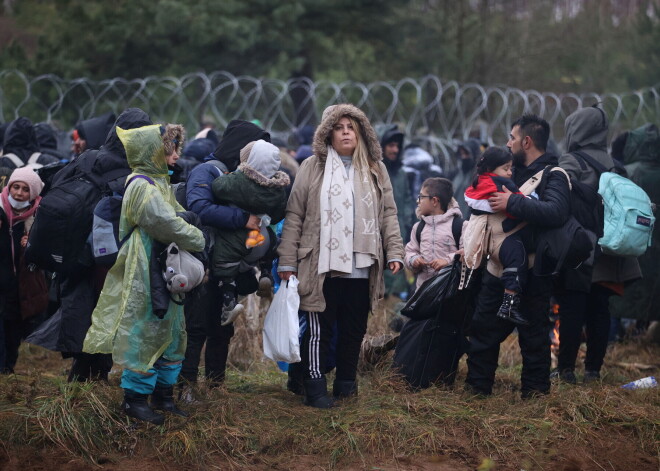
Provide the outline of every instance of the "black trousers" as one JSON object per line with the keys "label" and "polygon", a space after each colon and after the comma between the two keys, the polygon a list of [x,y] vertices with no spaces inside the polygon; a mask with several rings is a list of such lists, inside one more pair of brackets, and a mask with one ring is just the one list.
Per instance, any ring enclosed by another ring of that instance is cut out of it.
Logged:
{"label": "black trousers", "polygon": [[505,238],[500,248],[499,257],[501,263],[504,269],[501,278],[504,288],[520,294],[524,289],[527,281],[528,273],[528,259],[527,248],[531,246],[532,233],[529,225],[514,233]]}
{"label": "black trousers", "polygon": [[469,333],[468,360],[467,358],[468,371],[466,382],[474,391],[484,394],[491,394],[498,365],[500,345],[512,332],[517,327],[519,334],[518,338],[522,356],[521,391],[524,397],[537,393],[547,393],[550,387],[549,374],[551,362],[550,340],[549,335],[551,325],[548,318],[549,300],[552,286],[550,280],[530,274],[525,292],[522,296],[520,308],[530,325],[518,326],[506,320],[500,319],[496,315],[502,301],[503,284],[500,279],[484,271],[481,289],[478,295],[476,307]]}
{"label": "black trousers", "polygon": [[337,326],[336,365],[336,380],[351,381],[356,379],[357,369],[362,341],[367,329],[367,323],[370,304],[368,279],[331,278],[327,277],[324,283],[323,292],[326,303],[326,308],[324,312],[307,312],[308,327],[303,336],[301,347],[301,358],[306,379],[318,379],[323,377],[327,366],[327,359],[335,325]]}
{"label": "black trousers", "polygon": [[614,292],[598,284],[592,284],[590,293],[575,291],[569,291],[556,295],[559,306],[560,325],[559,330],[560,346],[558,356],[558,367],[559,371],[568,370],[574,370],[582,336],[583,325],[586,329],[586,337],[587,351],[585,361],[585,370],[594,371],[600,371],[605,357],[608,341],[610,325],[609,298]]}
{"label": "black trousers", "polygon": [[217,280],[212,277],[209,281],[196,289],[186,300],[184,311],[186,321],[187,341],[187,347],[180,374],[180,378],[190,382],[197,382],[202,350],[206,342],[205,359],[205,377],[212,383],[219,383],[224,381],[230,341],[234,334],[234,325],[220,326],[220,318],[222,307],[222,300]]}

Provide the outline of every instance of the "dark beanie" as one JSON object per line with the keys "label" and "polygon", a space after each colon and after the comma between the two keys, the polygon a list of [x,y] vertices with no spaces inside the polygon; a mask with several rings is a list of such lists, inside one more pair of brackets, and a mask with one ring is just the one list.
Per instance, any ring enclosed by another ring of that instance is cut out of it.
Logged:
{"label": "dark beanie", "polygon": [[267,142],[271,141],[270,134],[258,126],[248,121],[242,120],[232,120],[228,125],[223,135],[221,140],[213,154],[216,159],[224,163],[227,167],[229,172],[233,172],[238,166],[240,162],[240,150],[252,141],[263,140]]}

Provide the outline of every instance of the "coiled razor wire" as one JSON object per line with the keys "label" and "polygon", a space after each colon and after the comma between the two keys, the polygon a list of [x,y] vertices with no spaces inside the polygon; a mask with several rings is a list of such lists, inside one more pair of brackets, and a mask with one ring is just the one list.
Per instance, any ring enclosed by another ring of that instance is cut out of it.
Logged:
{"label": "coiled razor wire", "polygon": [[315,125],[326,106],[344,102],[353,103],[365,112],[373,124],[396,123],[404,127],[408,141],[417,142],[431,152],[445,168],[453,167],[455,143],[472,136],[490,144],[504,145],[508,138],[511,122],[524,113],[534,113],[546,119],[551,125],[553,139],[559,144],[563,138],[565,117],[581,107],[600,103],[610,119],[610,139],[625,130],[650,122],[658,123],[660,115],[659,85],[625,93],[584,94],[543,92],[519,89],[503,85],[485,86],[474,83],[443,82],[440,78],[430,75],[418,79],[406,78],[396,82],[379,81],[370,83],[315,81],[305,78],[282,80],[233,75],[224,71],[188,74],[181,77],[149,77],[131,80],[120,78],[96,81],[83,78],[68,80],[49,74],[31,78],[16,70],[0,70],[0,122],[9,121],[19,116],[52,123],[61,129],[69,129],[79,121],[111,110],[116,114],[129,107],[138,107],[150,114],[154,121],[182,123],[193,134],[203,121],[212,121],[221,130],[233,119],[258,119],[270,133],[286,140],[296,129],[308,124]]}

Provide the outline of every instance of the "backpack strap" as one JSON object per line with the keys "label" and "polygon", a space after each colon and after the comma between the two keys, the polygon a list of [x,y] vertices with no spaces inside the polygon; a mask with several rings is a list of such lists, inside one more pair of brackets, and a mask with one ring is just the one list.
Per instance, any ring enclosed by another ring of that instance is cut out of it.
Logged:
{"label": "backpack strap", "polygon": [[16,154],[10,153],[7,154],[3,154],[1,157],[9,159],[15,166],[17,168],[23,167],[25,164]]}
{"label": "backpack strap", "polygon": [[[149,176],[137,174],[132,177],[126,182],[124,192],[128,186],[134,181],[138,179],[143,179],[147,181],[150,185],[155,185],[155,183]],[[130,237],[137,226],[138,225],[134,225],[124,237],[120,241],[119,247],[123,246],[124,244]]]}
{"label": "backpack strap", "polygon": [[422,219],[420,219],[420,221],[417,227],[416,232],[416,237],[418,244],[421,244],[421,236],[424,226],[425,228],[426,222]]}
{"label": "backpack strap", "polygon": [[602,164],[585,152],[581,151],[575,151],[570,154],[576,156],[577,156],[584,160],[588,164],[593,168],[594,168],[599,175],[606,172],[611,171]]}
{"label": "backpack strap", "polygon": [[[452,232],[457,250],[459,247],[463,224],[463,219],[459,216],[455,216],[452,221]],[[420,221],[416,229],[415,233],[418,244],[421,244],[421,235],[426,223],[422,218]]]}
{"label": "backpack strap", "polygon": [[457,250],[459,249],[463,225],[463,218],[459,216],[454,216],[452,223],[452,232]]}
{"label": "backpack strap", "polygon": [[37,162],[41,155],[42,155],[41,152],[34,152],[29,158],[26,164],[27,165],[31,165],[38,164],[38,162]]}

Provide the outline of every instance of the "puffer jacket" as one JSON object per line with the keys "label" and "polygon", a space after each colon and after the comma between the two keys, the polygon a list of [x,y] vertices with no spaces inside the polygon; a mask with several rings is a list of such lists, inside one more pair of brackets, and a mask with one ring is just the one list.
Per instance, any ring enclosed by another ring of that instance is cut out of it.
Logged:
{"label": "puffer jacket", "polygon": [[386,261],[403,260],[404,252],[391,185],[386,169],[382,161],[382,151],[375,132],[363,112],[353,105],[336,105],[319,126],[314,137],[313,147],[314,155],[303,162],[298,173],[287,205],[286,216],[280,245],[278,249],[280,272],[286,268],[298,272],[300,303],[300,310],[319,312],[325,311],[326,304],[323,294],[323,286],[326,274],[318,274],[321,217],[320,210],[320,193],[323,180],[328,141],[333,126],[342,116],[348,116],[358,121],[362,129],[362,135],[370,158],[378,163],[378,169],[371,172],[376,186],[375,202],[378,208],[378,217],[382,244],[376,262],[370,269],[369,288],[372,310],[384,293],[383,273]]}
{"label": "puffer jacket", "polygon": [[420,221],[413,226],[410,239],[405,248],[405,256],[404,260],[406,267],[416,272],[417,277],[416,290],[427,280],[438,272],[427,266],[418,271],[413,268],[413,262],[420,257],[429,262],[436,259],[444,259],[450,264],[458,248],[462,248],[462,242],[457,249],[452,229],[454,218],[462,216],[458,203],[452,198],[447,210],[443,215],[420,216],[425,223],[421,233],[421,240],[417,240],[417,229]]}

